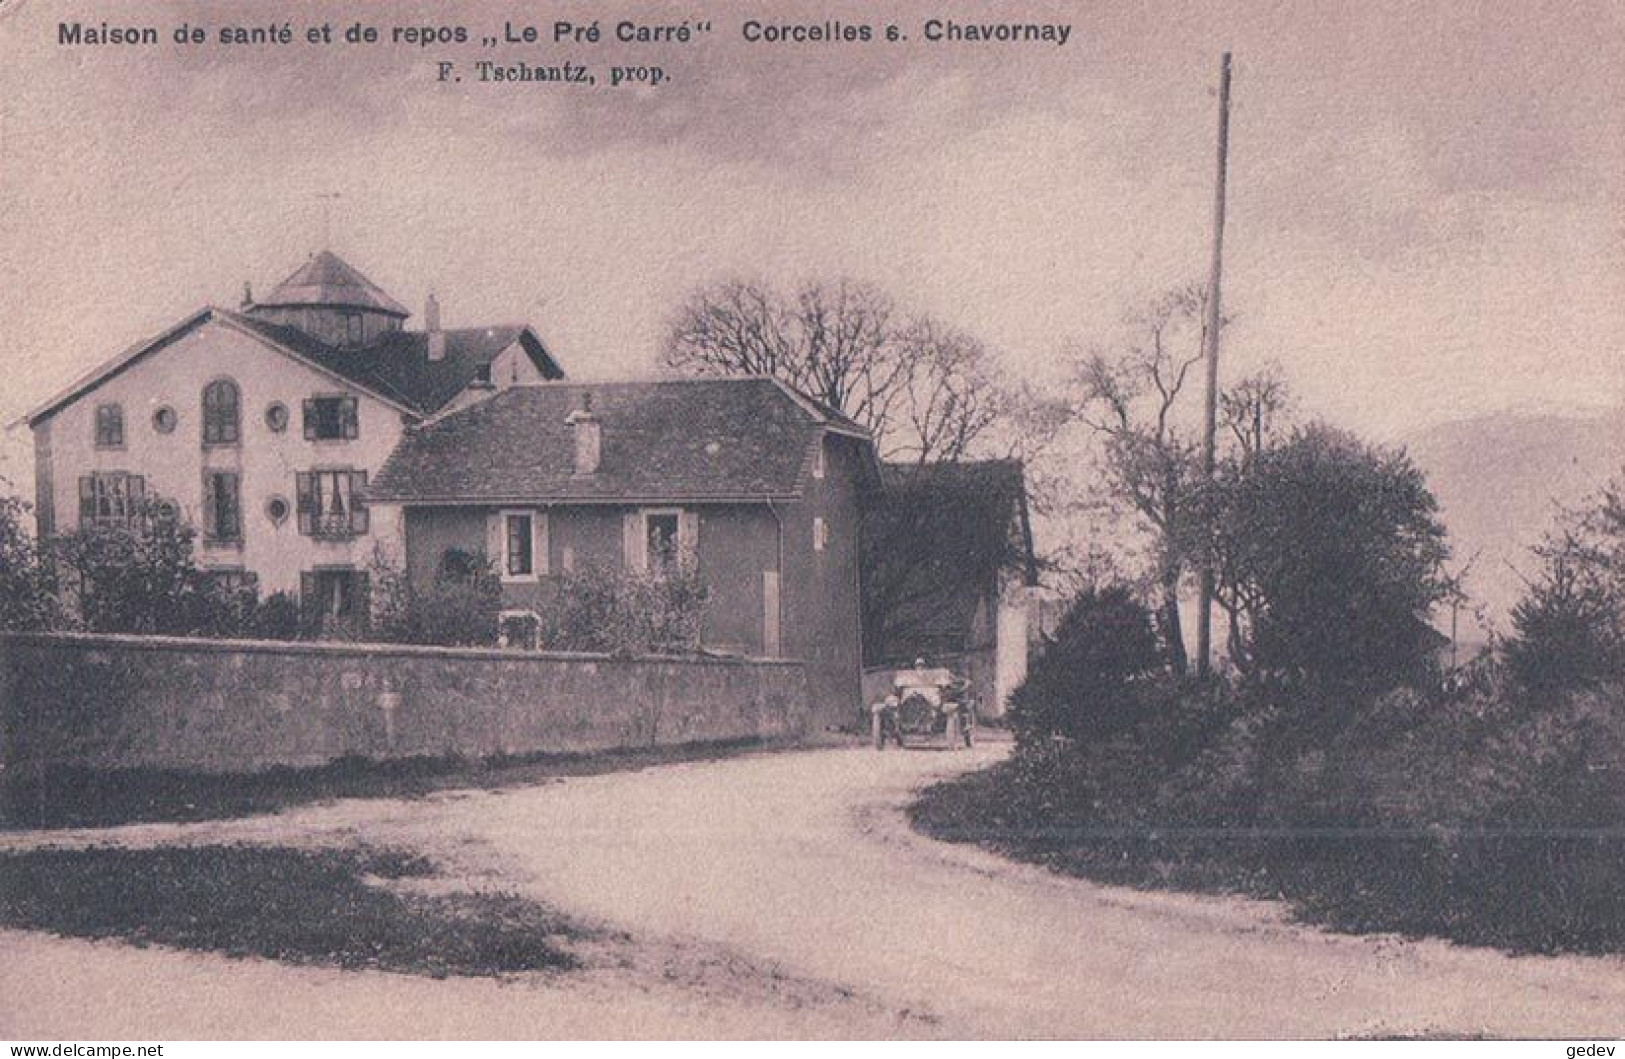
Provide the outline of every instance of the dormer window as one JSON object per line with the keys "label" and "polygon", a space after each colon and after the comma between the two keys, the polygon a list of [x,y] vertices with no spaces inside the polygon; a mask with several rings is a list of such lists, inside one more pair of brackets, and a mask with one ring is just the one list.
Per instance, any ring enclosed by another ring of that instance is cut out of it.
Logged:
{"label": "dormer window", "polygon": [[119,404],[102,404],[95,407],[95,448],[121,448],[124,444],[124,424],[122,408]]}
{"label": "dormer window", "polygon": [[236,445],[240,440],[239,391],[237,385],[229,379],[220,379],[209,383],[203,391],[203,442],[205,446]]}
{"label": "dormer window", "polygon": [[341,315],[344,328],[344,341],[346,345],[355,346],[361,345],[364,340],[364,323],[362,314],[355,312],[346,312]]}
{"label": "dormer window", "polygon": [[357,400],[353,397],[343,396],[327,396],[307,399],[303,403],[304,436],[307,440],[322,441],[356,439],[359,432]]}

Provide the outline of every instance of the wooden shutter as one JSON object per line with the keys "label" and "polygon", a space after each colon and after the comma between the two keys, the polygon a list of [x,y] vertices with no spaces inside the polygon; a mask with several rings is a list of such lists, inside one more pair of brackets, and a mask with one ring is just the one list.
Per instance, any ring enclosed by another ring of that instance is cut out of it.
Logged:
{"label": "wooden shutter", "polygon": [[700,520],[698,511],[684,509],[679,516],[679,560],[684,567],[691,570],[697,568],[699,552],[699,536]]}
{"label": "wooden shutter", "polygon": [[205,470],[203,476],[203,533],[206,540],[220,538],[220,527],[218,523],[218,514],[217,491],[219,484],[215,472]]}
{"label": "wooden shutter", "polygon": [[94,524],[96,513],[95,480],[92,475],[87,475],[79,477],[79,521],[81,529],[90,527]]}
{"label": "wooden shutter", "polygon": [[347,439],[356,439],[359,433],[357,400],[353,396],[341,399],[342,436]]}
{"label": "wooden shutter", "polygon": [[233,472],[220,472],[217,479],[216,488],[219,492],[220,511],[225,515],[216,528],[222,540],[242,540],[242,526],[239,476]]}
{"label": "wooden shutter", "polygon": [[308,536],[313,536],[315,532],[316,514],[312,472],[296,472],[296,505],[299,533]]}
{"label": "wooden shutter", "polygon": [[507,570],[505,548],[505,516],[499,511],[488,513],[486,523],[485,559],[498,566],[499,573],[506,575]]}
{"label": "wooden shutter", "polygon": [[306,440],[316,440],[316,427],[315,400],[306,398],[302,402],[302,411],[303,435]]}
{"label": "wooden shutter", "polygon": [[366,497],[368,472],[364,471],[350,471],[351,493],[350,526],[353,533],[363,535],[370,531],[370,513]]}
{"label": "wooden shutter", "polygon": [[623,560],[625,568],[630,571],[643,572],[646,568],[646,543],[644,538],[643,519],[640,511],[634,510],[623,514]]}
{"label": "wooden shutter", "polygon": [[320,632],[320,603],[317,597],[317,579],[314,571],[302,571],[300,575],[300,604],[302,624],[306,635],[314,635]]}
{"label": "wooden shutter", "polygon": [[353,573],[355,598],[354,600],[355,616],[364,630],[370,629],[371,623],[371,594],[370,575],[368,571],[363,570]]}
{"label": "wooden shutter", "polygon": [[532,513],[532,530],[533,570],[538,577],[550,576],[549,518],[545,511],[538,510]]}

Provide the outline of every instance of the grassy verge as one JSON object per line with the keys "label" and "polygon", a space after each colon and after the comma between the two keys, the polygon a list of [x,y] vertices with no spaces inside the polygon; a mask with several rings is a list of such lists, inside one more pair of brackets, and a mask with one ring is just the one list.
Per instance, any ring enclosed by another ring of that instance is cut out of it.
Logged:
{"label": "grassy verge", "polygon": [[0,781],[0,829],[50,829],[111,826],[139,822],[223,819],[273,812],[303,804],[342,798],[420,797],[440,790],[524,786],[552,779],[636,770],[663,764],[724,758],[762,749],[766,744],[757,740],[575,754],[538,754],[474,760],[454,757],[381,761],[347,757],[324,767],[307,769],[276,768],[252,774],[215,775],[167,770],[133,769],[110,772],[58,768],[41,777],[25,772]]}
{"label": "grassy verge", "polygon": [[1310,826],[1217,826],[1192,822],[1197,814],[1160,812],[1149,799],[1116,798],[1097,789],[1089,797],[1069,798],[1059,784],[1035,781],[1017,760],[931,787],[909,811],[915,827],[942,840],[977,844],[994,852],[1100,882],[1144,888],[1235,894],[1286,901],[1298,919],[1353,933],[1378,932],[1437,937],[1521,953],[1625,953],[1625,887],[1620,887],[1618,866],[1625,862],[1625,827],[1602,820],[1562,825],[1536,818],[1508,818],[1491,828],[1363,827],[1327,817]]}
{"label": "grassy verge", "polygon": [[398,891],[379,881],[433,875],[433,865],[417,855],[386,850],[306,850],[238,845],[131,850],[104,847],[82,850],[40,850],[0,855],[0,925],[85,938],[105,938],[298,963],[387,970],[440,977],[573,968],[577,961],[560,943],[581,932],[549,909],[512,895],[463,893],[432,895]]}

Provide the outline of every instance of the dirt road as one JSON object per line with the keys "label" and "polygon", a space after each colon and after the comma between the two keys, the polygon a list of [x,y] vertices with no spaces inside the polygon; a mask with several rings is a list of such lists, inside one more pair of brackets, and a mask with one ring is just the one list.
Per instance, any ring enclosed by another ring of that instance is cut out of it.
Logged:
{"label": "dirt road", "polygon": [[[0,933],[0,1036],[190,1036],[185,1030],[281,1036],[742,1036],[1289,1037],[1440,1034],[1615,1037],[1625,1032],[1625,959],[1509,957],[1435,942],[1333,935],[1287,923],[1275,907],[1248,901],[1126,891],[1068,879],[912,834],[900,814],[912,791],[930,779],[994,760],[998,748],[960,754],[842,749],[749,757],[410,802],[351,802],[237,823],[119,828],[120,842],[362,840],[419,846],[477,876],[630,934],[628,950],[592,971],[503,982],[434,982],[382,974],[324,971]],[[110,984],[126,998],[121,1017],[79,1031],[64,1003]],[[220,1015],[252,1000],[254,1013],[235,1023]]]}

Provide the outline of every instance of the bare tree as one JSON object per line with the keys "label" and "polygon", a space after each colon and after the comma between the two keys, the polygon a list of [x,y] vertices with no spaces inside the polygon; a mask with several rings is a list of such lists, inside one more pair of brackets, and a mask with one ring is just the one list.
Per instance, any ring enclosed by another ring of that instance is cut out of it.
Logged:
{"label": "bare tree", "polygon": [[1234,440],[1238,458],[1246,462],[1263,451],[1282,427],[1289,425],[1293,410],[1291,395],[1278,365],[1270,364],[1263,369],[1231,385],[1220,396],[1220,421]]}
{"label": "bare tree", "polygon": [[1130,320],[1130,337],[1125,347],[1111,353],[1096,347],[1081,358],[1075,376],[1077,418],[1102,442],[1102,469],[1108,491],[1146,521],[1154,536],[1154,577],[1159,591],[1158,622],[1173,670],[1184,674],[1188,666],[1179,608],[1181,579],[1187,564],[1184,546],[1189,502],[1201,476],[1199,436],[1179,423],[1180,399],[1203,357],[1202,330],[1204,288],[1195,283],[1172,289]]}
{"label": "bare tree", "polygon": [[885,294],[871,285],[851,281],[807,282],[789,296],[760,283],[733,280],[698,290],[683,304],[670,325],[663,349],[668,366],[703,374],[772,376],[872,430],[884,459],[921,465],[959,461],[990,436],[1006,405],[1005,391],[994,383],[985,346],[973,336],[929,317],[904,317]]}

